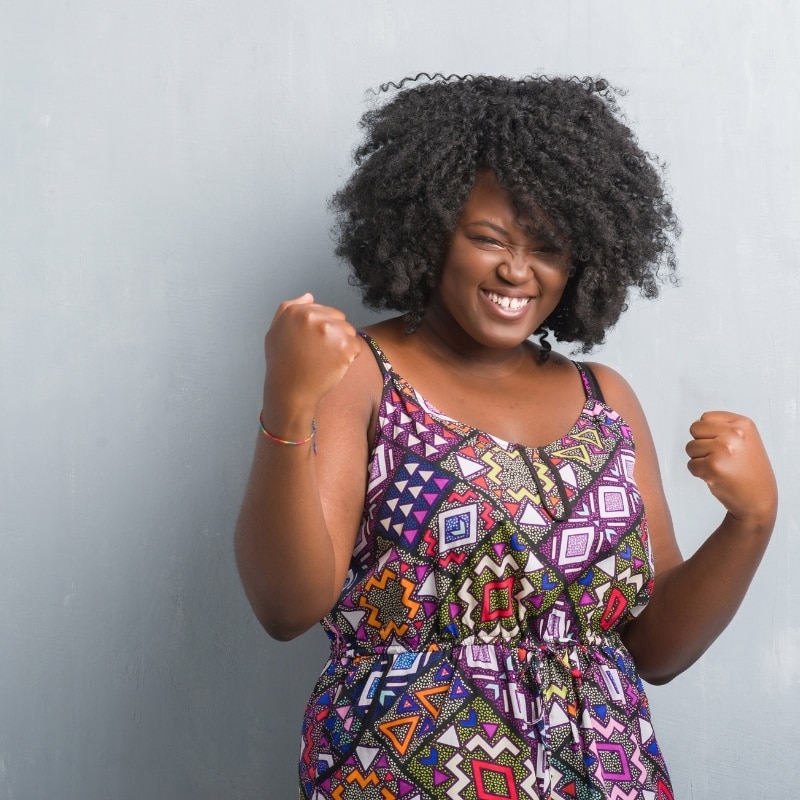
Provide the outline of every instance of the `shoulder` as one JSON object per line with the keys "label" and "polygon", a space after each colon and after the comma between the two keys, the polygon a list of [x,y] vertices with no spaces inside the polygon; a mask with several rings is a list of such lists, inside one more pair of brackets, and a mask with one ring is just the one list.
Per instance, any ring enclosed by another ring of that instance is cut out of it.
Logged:
{"label": "shoulder", "polygon": [[646,417],[639,401],[629,383],[616,371],[602,364],[592,362],[587,365],[593,372],[604,394],[606,405],[620,414],[631,430],[636,452],[635,480],[647,511],[647,525],[657,575],[683,560],[676,541],[668,505],[665,497],[656,450]]}
{"label": "shoulder", "polygon": [[622,375],[612,368],[604,364],[597,362],[582,362],[582,365],[590,370],[597,380],[604,394],[609,401],[613,398],[617,398],[624,403],[629,401],[630,397],[635,399],[635,394],[631,386]]}
{"label": "shoulder", "polygon": [[387,347],[395,343],[402,344],[404,340],[408,338],[408,332],[404,317],[400,316],[396,316],[359,328],[361,332],[372,338],[380,345],[386,345]]}
{"label": "shoulder", "polygon": [[356,326],[360,348],[358,354],[339,383],[332,388],[319,404],[316,414],[319,431],[325,423],[331,430],[336,429],[339,443],[346,437],[361,438],[365,434],[371,439],[377,414],[384,391],[385,379],[380,356],[370,341],[363,334],[372,335],[371,330]]}
{"label": "shoulder", "polygon": [[638,439],[638,434],[645,435],[649,440],[650,436],[643,409],[633,389],[624,377],[612,368],[597,362],[585,362],[585,366],[591,370],[602,392],[607,406],[620,414],[630,425]]}
{"label": "shoulder", "polygon": [[[355,328],[359,333],[360,351],[343,379],[324,400],[324,411],[348,420],[343,426],[349,426],[353,431],[366,431],[371,447],[378,413],[383,398],[386,382],[386,366],[391,366],[388,360],[384,361],[393,351],[391,339],[386,335],[392,328],[382,322]],[[348,413],[342,414],[342,409],[347,409]]]}
{"label": "shoulder", "polygon": [[409,330],[405,317],[398,316],[361,328],[361,332],[366,336],[364,346],[374,354],[370,361],[389,366],[393,370],[408,379],[407,367],[413,365],[416,371],[419,367],[420,363],[431,356],[430,349],[425,347],[420,336]]}

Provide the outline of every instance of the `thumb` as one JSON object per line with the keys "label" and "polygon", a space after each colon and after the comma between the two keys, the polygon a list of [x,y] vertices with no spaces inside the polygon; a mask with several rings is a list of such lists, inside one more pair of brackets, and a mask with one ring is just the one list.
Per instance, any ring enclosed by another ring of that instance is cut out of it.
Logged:
{"label": "thumb", "polygon": [[315,302],[314,297],[310,292],[306,292],[298,297],[285,301],[285,305],[304,304],[311,304]]}
{"label": "thumb", "polygon": [[283,301],[279,304],[273,317],[272,324],[274,324],[286,309],[294,305],[303,305],[312,304],[315,302],[312,293],[306,292],[298,297]]}

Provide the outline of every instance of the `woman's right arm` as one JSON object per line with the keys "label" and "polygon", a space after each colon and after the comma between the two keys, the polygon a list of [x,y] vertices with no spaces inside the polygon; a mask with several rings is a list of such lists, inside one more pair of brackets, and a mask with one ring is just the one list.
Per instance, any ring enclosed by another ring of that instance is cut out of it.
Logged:
{"label": "woman's right arm", "polygon": [[275,639],[288,640],[302,633],[328,613],[341,593],[362,514],[367,481],[368,435],[380,375],[371,359],[357,358],[368,347],[340,311],[316,304],[310,294],[280,305],[265,340],[266,370],[262,419],[266,429],[280,439],[299,441],[308,437],[315,419],[317,432],[315,441],[295,446],[278,443],[259,432],[251,472],[236,527],[235,548],[238,567],[248,599],[262,625]]}

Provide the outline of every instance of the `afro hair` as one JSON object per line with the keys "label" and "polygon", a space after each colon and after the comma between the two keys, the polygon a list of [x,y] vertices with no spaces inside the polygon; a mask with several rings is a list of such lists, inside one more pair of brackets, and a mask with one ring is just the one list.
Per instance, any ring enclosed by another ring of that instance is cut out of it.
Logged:
{"label": "afro hair", "polygon": [[416,327],[435,288],[448,243],[479,171],[493,170],[499,184],[510,193],[521,218],[531,220],[543,232],[569,245],[572,272],[560,303],[541,328],[586,352],[601,343],[624,309],[632,286],[649,299],[657,295],[663,276],[675,277],[674,241],[680,231],[663,183],[663,164],[640,148],[630,128],[623,123],[613,90],[605,80],[534,76],[517,80],[504,77],[421,75],[381,86],[380,93],[391,95],[361,117],[364,139],[354,154],[356,169],[343,188],[332,197],[331,205],[336,214],[336,254],[352,266],[351,282],[360,288],[365,305],[374,309],[389,309],[407,313],[410,330]]}

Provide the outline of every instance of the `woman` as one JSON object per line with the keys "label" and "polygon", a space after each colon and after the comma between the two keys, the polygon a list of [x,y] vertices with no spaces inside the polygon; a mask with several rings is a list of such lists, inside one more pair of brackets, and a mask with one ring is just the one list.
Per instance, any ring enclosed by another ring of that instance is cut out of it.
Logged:
{"label": "woman", "polygon": [[266,339],[267,366],[259,440],[235,538],[239,568],[250,603],[267,631],[277,639],[292,639],[320,620],[331,638],[332,654],[307,706],[302,735],[301,796],[307,798],[672,798],[668,773],[655,738],[640,677],[654,684],[668,681],[697,659],[732,618],[760,560],[775,521],[777,494],[770,463],[753,422],[729,412],[706,412],[691,427],[689,470],[704,481],[726,510],[722,523],[685,562],[676,543],[648,425],[632,390],[617,373],[599,364],[577,364],[551,352],[547,332],[587,352],[616,321],[632,287],[655,297],[660,272],[675,269],[671,240],[678,227],[653,160],[639,149],[604,81],[438,77],[406,86],[364,117],[365,140],[356,153],[357,170],[333,202],[339,214],[339,255],[349,260],[367,305],[402,312],[359,333],[338,310],[318,305],[310,294],[280,304]]}

